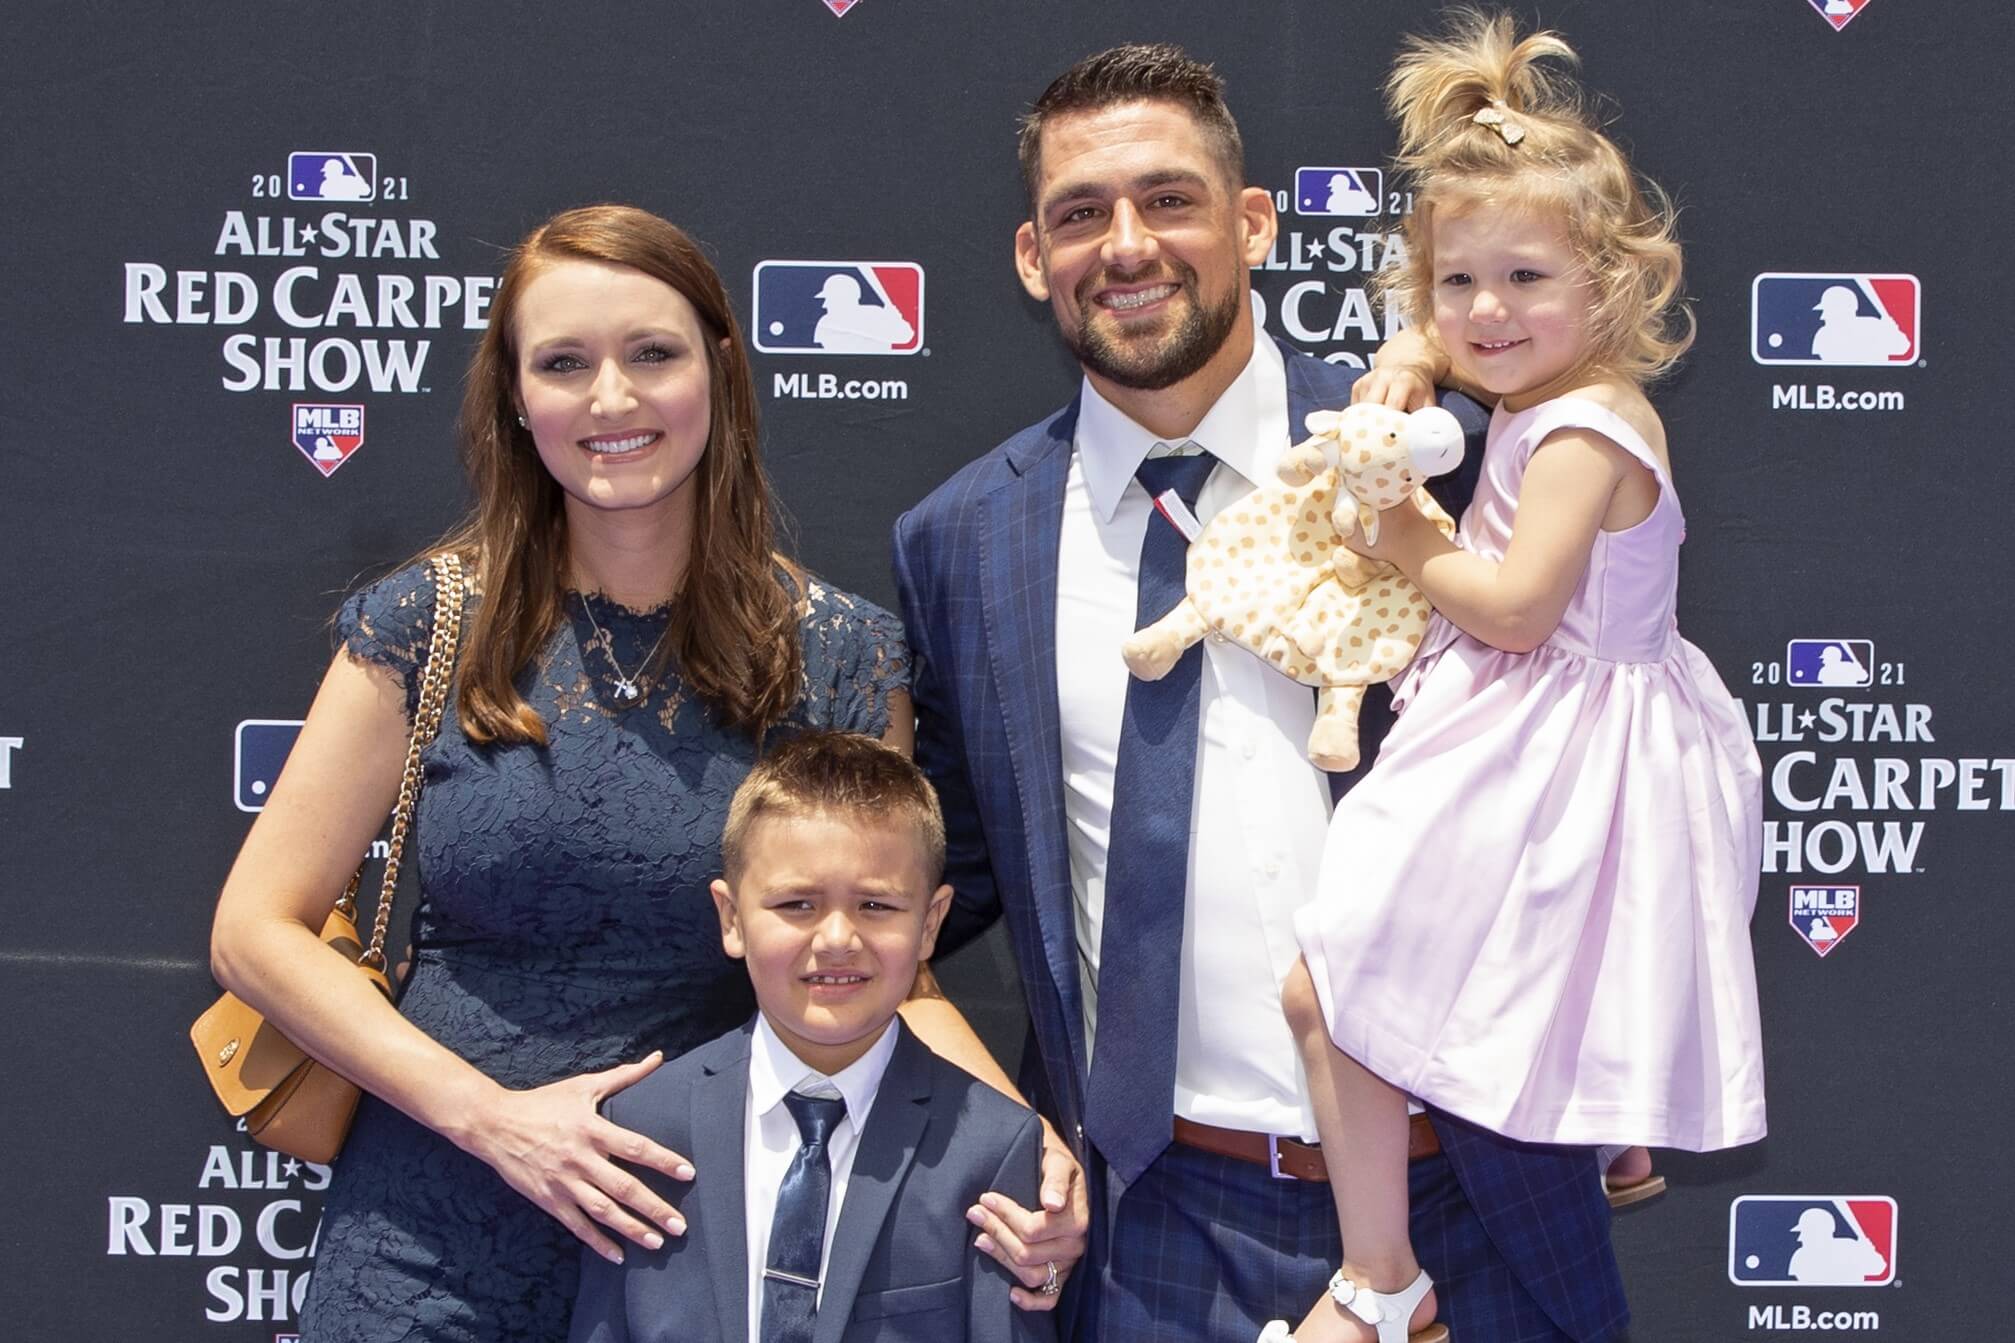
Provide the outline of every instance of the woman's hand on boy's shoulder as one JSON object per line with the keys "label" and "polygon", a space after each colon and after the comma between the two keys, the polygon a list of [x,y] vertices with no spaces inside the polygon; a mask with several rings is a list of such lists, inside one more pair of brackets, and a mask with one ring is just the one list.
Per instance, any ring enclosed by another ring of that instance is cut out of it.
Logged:
{"label": "woman's hand on boy's shoulder", "polygon": [[1082,1168],[1045,1119],[1042,1123],[1043,1139],[1039,1208],[1027,1209],[998,1192],[989,1192],[967,1213],[968,1221],[981,1230],[974,1245],[1009,1270],[1020,1283],[1010,1291],[1014,1303],[1023,1310],[1049,1311],[1058,1304],[1061,1284],[1083,1256],[1088,1243],[1089,1207]]}

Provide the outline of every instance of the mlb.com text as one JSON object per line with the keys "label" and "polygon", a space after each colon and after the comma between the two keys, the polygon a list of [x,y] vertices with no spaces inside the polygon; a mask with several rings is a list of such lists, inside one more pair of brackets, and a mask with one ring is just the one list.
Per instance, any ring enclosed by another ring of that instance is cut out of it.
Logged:
{"label": "mlb.com text", "polygon": [[1814,1311],[1809,1305],[1751,1305],[1748,1309],[1748,1326],[1749,1330],[1790,1331],[1875,1331],[1880,1329],[1879,1312],[1874,1310],[1842,1311]]}
{"label": "mlb.com text", "polygon": [[1905,396],[1901,390],[1867,391],[1848,390],[1839,392],[1833,385],[1776,384],[1772,390],[1772,409],[1870,411],[1900,411],[1905,409]]}
{"label": "mlb.com text", "polygon": [[813,374],[798,372],[773,374],[773,395],[777,398],[871,400],[907,400],[909,388],[906,381],[898,379],[841,379],[833,373]]}

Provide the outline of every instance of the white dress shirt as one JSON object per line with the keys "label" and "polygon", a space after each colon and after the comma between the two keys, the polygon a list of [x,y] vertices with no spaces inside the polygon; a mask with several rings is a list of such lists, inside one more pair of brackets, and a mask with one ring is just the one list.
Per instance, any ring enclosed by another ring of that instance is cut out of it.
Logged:
{"label": "white dress shirt", "polygon": [[[1314,693],[1236,645],[1206,639],[1182,951],[1173,1113],[1200,1123],[1314,1139],[1315,1127],[1297,1051],[1280,1004],[1280,989],[1299,954],[1292,923],[1294,912],[1312,897],[1331,807],[1327,777],[1307,760],[1306,742],[1315,717]],[[1058,560],[1057,665],[1067,828],[1087,1035],[1095,1050],[1098,968],[1115,771],[1129,674],[1119,649],[1135,628],[1139,556],[1147,525],[1165,525],[1133,474],[1145,457],[1183,447],[1162,442],[1107,401],[1085,380],[1064,504]],[[1290,426],[1282,357],[1268,336],[1257,334],[1249,363],[1186,439],[1219,459],[1195,510],[1203,522],[1259,484],[1276,482],[1276,466],[1299,426]]]}
{"label": "white dress shirt", "polygon": [[780,1186],[803,1141],[796,1123],[783,1099],[791,1090],[819,1093],[824,1082],[845,1101],[847,1114],[828,1136],[827,1150],[831,1179],[819,1276],[823,1282],[858,1142],[899,1036],[892,1022],[865,1054],[830,1079],[796,1058],[760,1013],[752,1035],[745,1123],[745,1211],[747,1247],[749,1343],[760,1343],[764,1270]]}

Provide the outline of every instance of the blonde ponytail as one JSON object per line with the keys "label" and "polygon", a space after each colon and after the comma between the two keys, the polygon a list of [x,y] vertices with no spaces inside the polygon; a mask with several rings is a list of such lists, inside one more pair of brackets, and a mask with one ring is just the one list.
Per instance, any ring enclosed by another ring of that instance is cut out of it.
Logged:
{"label": "blonde ponytail", "polygon": [[1520,37],[1511,15],[1463,8],[1451,12],[1442,33],[1407,37],[1385,86],[1386,102],[1400,135],[1396,165],[1412,186],[1416,209],[1404,223],[1408,263],[1374,278],[1379,290],[1417,326],[1431,324],[1433,287],[1432,222],[1437,211],[1462,211],[1481,205],[1558,210],[1570,240],[1587,269],[1592,289],[1589,368],[1643,383],[1669,370],[1693,340],[1693,319],[1683,300],[1682,263],[1673,205],[1657,184],[1639,178],[1596,121],[1576,80],[1560,67],[1578,65],[1580,59],[1562,36],[1547,30]]}

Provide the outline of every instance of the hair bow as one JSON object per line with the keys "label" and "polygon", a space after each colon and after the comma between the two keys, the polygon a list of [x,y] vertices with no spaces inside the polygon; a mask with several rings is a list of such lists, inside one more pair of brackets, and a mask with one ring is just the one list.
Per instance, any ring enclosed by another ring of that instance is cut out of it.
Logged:
{"label": "hair bow", "polygon": [[1471,118],[1473,122],[1495,129],[1507,145],[1515,146],[1524,138],[1525,132],[1522,126],[1508,116],[1509,109],[1503,101],[1494,99],[1489,105],[1479,109]]}

